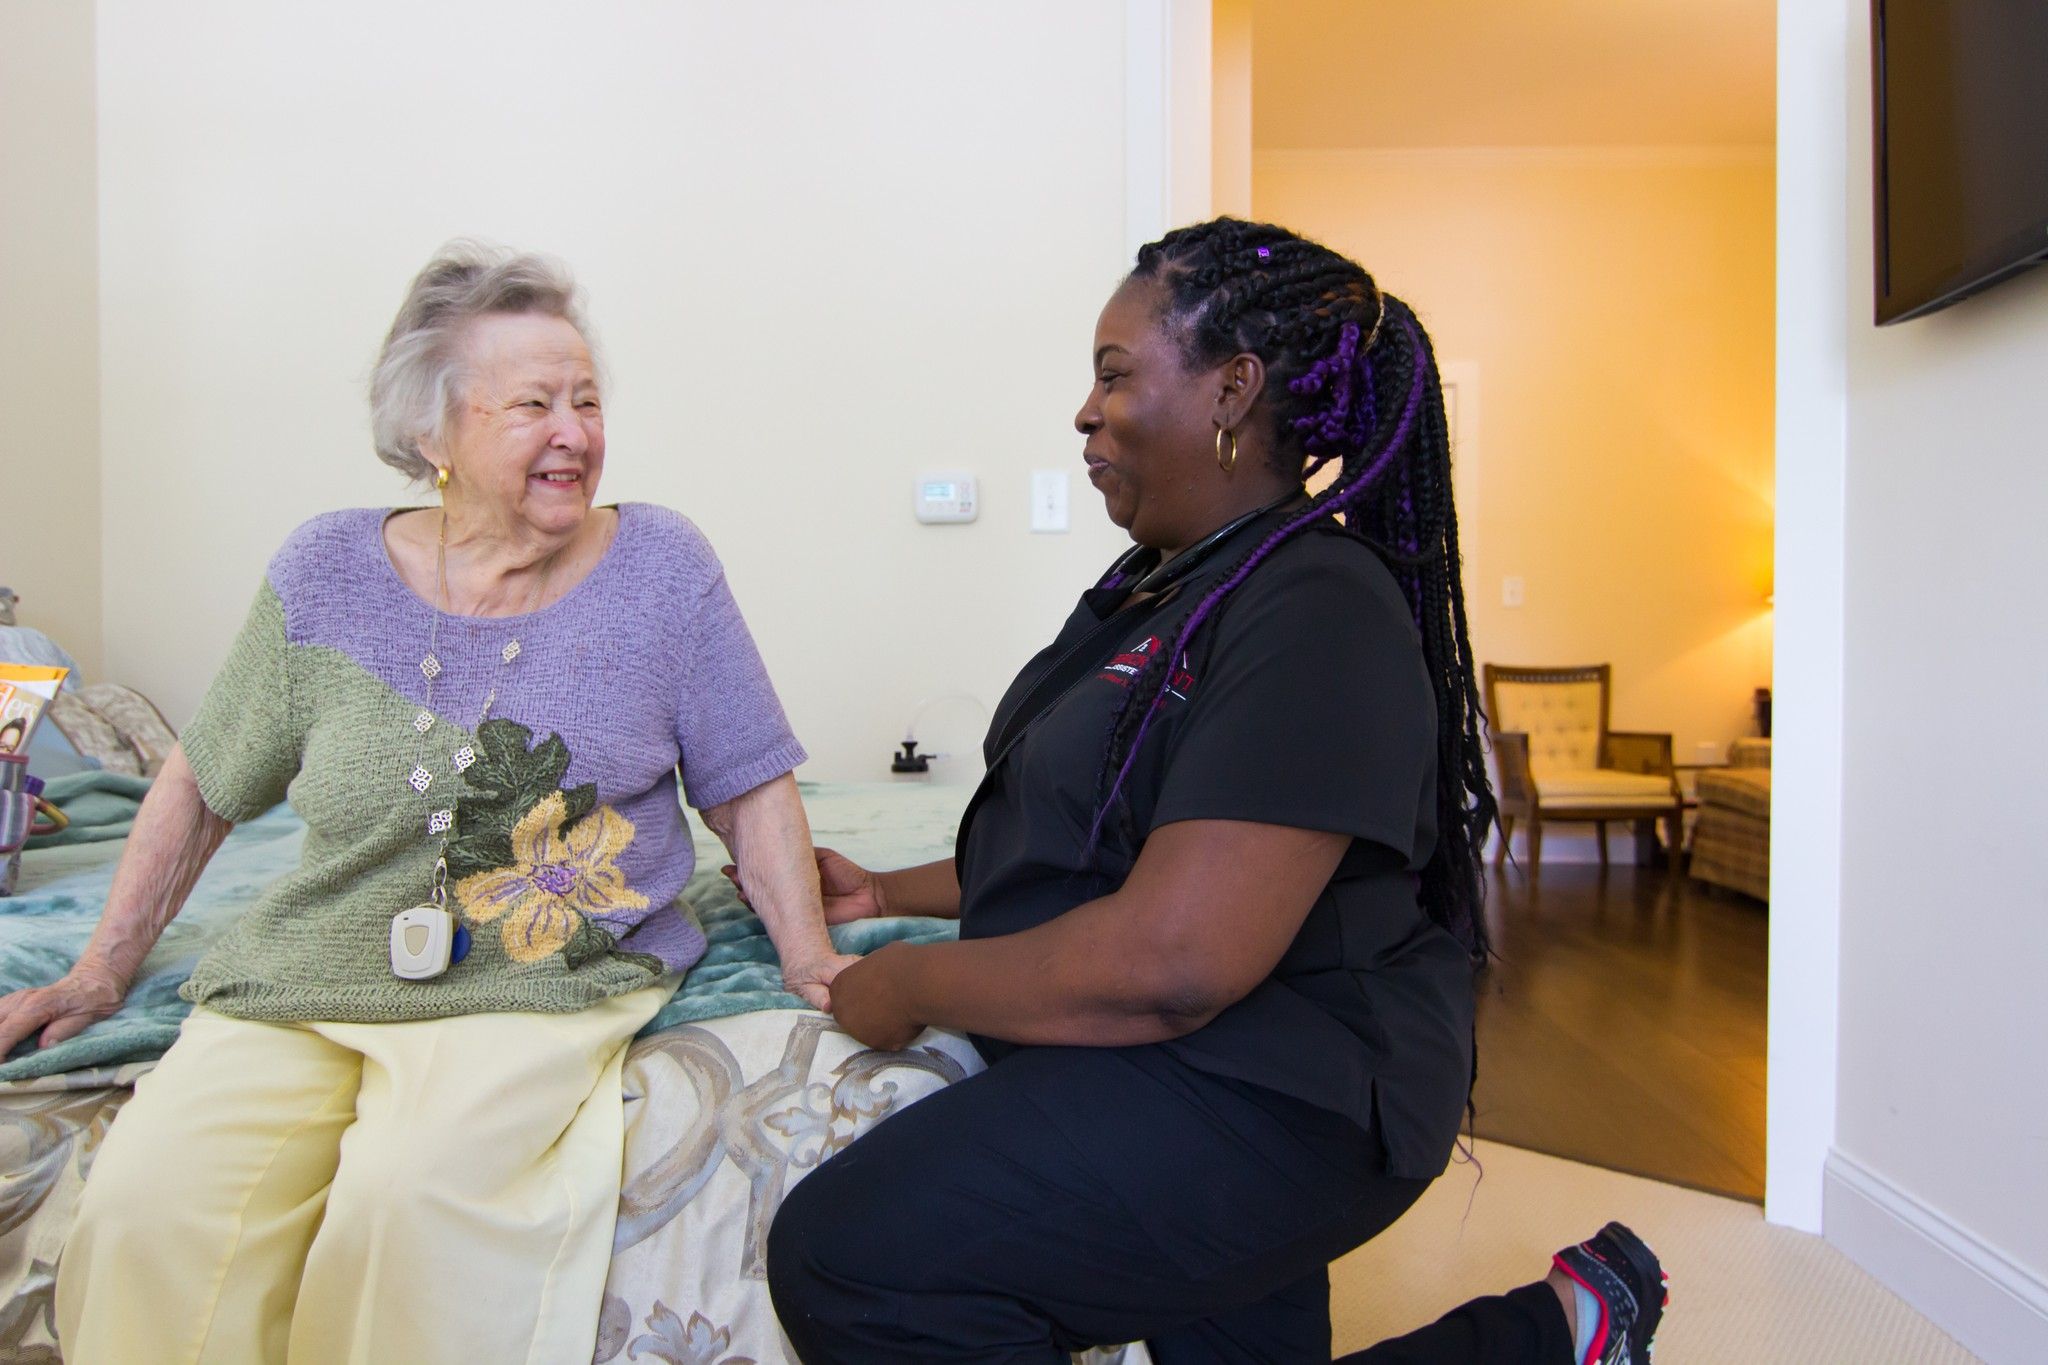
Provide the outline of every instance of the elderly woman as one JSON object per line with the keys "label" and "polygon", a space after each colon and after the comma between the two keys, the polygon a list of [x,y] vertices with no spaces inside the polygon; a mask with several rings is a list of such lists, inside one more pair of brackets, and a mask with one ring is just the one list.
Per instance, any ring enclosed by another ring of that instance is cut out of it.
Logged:
{"label": "elderly woman", "polygon": [[810,838],[791,771],[803,758],[709,544],[683,516],[650,505],[595,506],[606,453],[601,385],[574,282],[550,261],[456,245],[418,275],[385,342],[370,389],[378,455],[441,492],[438,508],[334,512],[299,527],[276,555],[230,655],[142,809],[94,940],[58,983],[0,1000],[0,1055],[38,1029],[45,1046],[110,1013],[228,830],[288,797],[308,826],[302,858],[198,965],[183,992],[194,1008],[178,1040],[110,1130],[91,1173],[57,1286],[61,1334],[68,1362],[566,1361],[589,1358],[621,1180],[623,1050],[706,946],[678,897],[694,866],[677,785],[731,850],[782,956],[787,983],[820,1007],[840,965],[822,925]]}

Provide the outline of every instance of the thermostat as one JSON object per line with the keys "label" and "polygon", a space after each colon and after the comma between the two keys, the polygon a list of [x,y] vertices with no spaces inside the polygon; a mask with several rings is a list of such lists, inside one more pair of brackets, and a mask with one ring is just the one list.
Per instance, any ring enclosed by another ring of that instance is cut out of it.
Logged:
{"label": "thermostat", "polygon": [[918,521],[925,523],[961,523],[974,521],[978,513],[977,481],[972,474],[940,471],[919,474],[914,487],[914,510]]}

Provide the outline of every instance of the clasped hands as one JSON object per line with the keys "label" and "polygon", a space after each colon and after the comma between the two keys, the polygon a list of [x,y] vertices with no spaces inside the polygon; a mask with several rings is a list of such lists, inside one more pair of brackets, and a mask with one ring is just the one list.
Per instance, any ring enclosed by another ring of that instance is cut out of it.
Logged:
{"label": "clasped hands", "polygon": [[[864,957],[833,953],[810,961],[784,962],[784,986],[816,1008],[831,1012],[843,1030],[868,1047],[884,1051],[904,1050],[926,1027],[910,1007],[900,969],[907,944],[889,944]],[[815,849],[826,925],[889,915],[883,884],[876,875],[827,847]],[[721,868],[745,903],[749,899],[734,865]]]}

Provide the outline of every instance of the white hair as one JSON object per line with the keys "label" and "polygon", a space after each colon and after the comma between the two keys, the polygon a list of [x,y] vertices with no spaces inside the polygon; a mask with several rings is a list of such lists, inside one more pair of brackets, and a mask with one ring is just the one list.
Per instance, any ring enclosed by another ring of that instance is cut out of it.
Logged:
{"label": "white hair", "polygon": [[432,480],[436,467],[420,453],[421,438],[440,439],[462,395],[465,330],[477,318],[493,314],[535,314],[560,318],[574,326],[595,355],[596,347],[584,315],[582,293],[568,269],[558,260],[464,239],[448,242],[413,280],[381,349],[371,377],[369,393],[373,439],[378,457],[416,482]]}

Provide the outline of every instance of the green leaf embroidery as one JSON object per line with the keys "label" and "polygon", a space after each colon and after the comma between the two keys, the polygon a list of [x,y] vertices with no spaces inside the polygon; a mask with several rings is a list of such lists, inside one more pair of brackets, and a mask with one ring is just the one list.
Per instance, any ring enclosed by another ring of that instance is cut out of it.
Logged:
{"label": "green leaf embroidery", "polygon": [[561,950],[564,964],[573,970],[611,951],[617,940],[610,932],[586,919],[581,922],[569,941]]}
{"label": "green leaf embroidery", "polygon": [[668,971],[666,964],[659,958],[651,954],[629,951],[615,952],[616,958],[645,970],[652,976],[658,978]]}
{"label": "green leaf embroidery", "polygon": [[491,719],[476,730],[476,760],[463,776],[467,790],[456,806],[456,837],[449,844],[447,855],[450,876],[457,879],[513,863],[512,833],[522,818],[555,791],[562,790],[566,808],[565,831],[590,812],[596,805],[595,783],[564,789],[559,785],[572,757],[564,741],[556,733],[529,750],[532,733],[527,727],[507,719]]}

